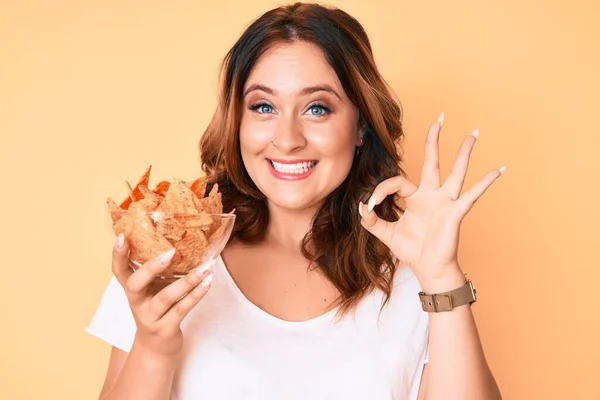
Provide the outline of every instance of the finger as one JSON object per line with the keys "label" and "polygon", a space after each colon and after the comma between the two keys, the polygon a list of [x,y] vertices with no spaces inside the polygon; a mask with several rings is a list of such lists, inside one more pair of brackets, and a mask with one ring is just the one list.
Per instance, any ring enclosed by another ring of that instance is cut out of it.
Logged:
{"label": "finger", "polygon": [[133,273],[126,283],[126,289],[129,293],[130,300],[136,301],[146,297],[146,289],[156,276],[168,266],[175,253],[175,249],[171,248],[162,254],[148,261],[140,268]]}
{"label": "finger", "polygon": [[451,171],[448,177],[443,185],[454,199],[458,198],[463,187],[473,147],[479,134],[479,130],[475,129],[472,134],[466,137],[463,141],[458,151],[456,159]]}
{"label": "finger", "polygon": [[422,169],[421,184],[426,187],[432,188],[432,187],[436,188],[440,186],[439,161],[439,134],[441,130],[444,118],[444,114],[441,114],[437,123],[432,125],[429,130],[426,140],[425,148],[424,161]]}
{"label": "finger", "polygon": [[116,238],[112,253],[112,272],[123,287],[126,282],[133,273],[133,270],[129,267],[128,258],[128,244],[122,232]]}
{"label": "finger", "polygon": [[166,313],[161,319],[159,323],[168,326],[175,326],[179,325],[188,313],[197,305],[199,301],[203,299],[210,287],[213,279],[213,274],[209,273],[201,282],[184,297],[180,300],[170,309]]}
{"label": "finger", "polygon": [[418,189],[414,184],[404,177],[399,175],[385,180],[378,185],[374,190],[368,202],[368,212],[370,213],[376,205],[380,204],[386,197],[397,192],[402,197],[407,197],[413,194]]}
{"label": "finger", "polygon": [[182,278],[174,282],[167,286],[155,295],[152,299],[150,305],[152,311],[157,317],[157,319],[161,317],[179,300],[200,284],[205,277],[211,273],[214,265],[214,261],[211,261],[189,272]]}
{"label": "finger", "polygon": [[359,204],[359,213],[361,216],[361,225],[368,231],[380,240],[386,245],[389,246],[393,239],[392,234],[393,230],[392,227],[393,223],[389,222],[378,217],[375,211],[369,212],[367,207],[361,201]]}
{"label": "finger", "polygon": [[479,198],[480,198],[496,179],[497,179],[505,172],[506,168],[505,166],[501,167],[501,168],[493,170],[489,172],[479,181],[470,189],[464,193],[457,201],[464,213],[468,212]]}

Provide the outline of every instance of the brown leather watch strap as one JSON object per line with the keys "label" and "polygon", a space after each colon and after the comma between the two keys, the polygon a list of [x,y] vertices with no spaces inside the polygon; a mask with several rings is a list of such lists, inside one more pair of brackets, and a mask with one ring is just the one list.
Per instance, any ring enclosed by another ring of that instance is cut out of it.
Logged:
{"label": "brown leather watch strap", "polygon": [[477,299],[476,294],[476,290],[471,281],[467,279],[466,283],[462,286],[458,288],[448,292],[433,294],[427,294],[421,291],[419,294],[423,310],[427,312],[443,312],[450,311],[459,306],[474,303]]}

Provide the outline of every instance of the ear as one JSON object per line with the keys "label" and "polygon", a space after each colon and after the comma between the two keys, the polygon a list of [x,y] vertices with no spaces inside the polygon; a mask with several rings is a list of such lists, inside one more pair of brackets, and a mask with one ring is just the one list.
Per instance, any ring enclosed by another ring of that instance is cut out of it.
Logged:
{"label": "ear", "polygon": [[357,132],[358,132],[355,146],[361,148],[364,142],[364,134],[363,129],[359,128]]}
{"label": "ear", "polygon": [[366,131],[366,125],[364,120],[362,116],[363,115],[359,113],[356,142],[355,144],[358,148],[362,146],[364,142],[364,138]]}

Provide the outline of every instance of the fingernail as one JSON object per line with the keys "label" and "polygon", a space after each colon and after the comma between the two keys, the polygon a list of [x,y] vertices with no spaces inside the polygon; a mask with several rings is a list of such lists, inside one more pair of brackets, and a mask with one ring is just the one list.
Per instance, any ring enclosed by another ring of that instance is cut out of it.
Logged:
{"label": "fingernail", "polygon": [[358,211],[361,217],[363,217],[363,210],[362,210],[364,206],[363,202],[359,202],[359,204]]}
{"label": "fingernail", "polygon": [[471,135],[477,139],[479,136],[479,128],[476,128],[472,133]]}
{"label": "fingernail", "polygon": [[171,249],[167,251],[160,255],[159,260],[161,264],[165,264],[169,262],[171,260],[175,253],[175,249],[173,248],[171,248]]}
{"label": "fingernail", "polygon": [[204,278],[200,284],[202,286],[206,286],[210,285],[213,279],[213,275],[212,273],[210,274]]}
{"label": "fingernail", "polygon": [[376,201],[374,197],[371,197],[368,202],[368,213],[371,213],[373,210],[376,203]]}
{"label": "fingernail", "polygon": [[121,233],[117,236],[115,245],[117,249],[117,250],[121,250],[123,248],[124,244],[124,235],[125,234]]}
{"label": "fingernail", "polygon": [[438,122],[441,128],[442,125],[443,127],[444,119],[444,113],[442,112],[438,118]]}
{"label": "fingernail", "polygon": [[502,174],[505,172],[507,167],[505,166],[503,166],[499,168],[499,172]]}
{"label": "fingernail", "polygon": [[214,261],[212,261],[208,263],[197,269],[196,270],[195,272],[198,277],[202,276],[203,274],[209,270],[211,270],[214,264]]}

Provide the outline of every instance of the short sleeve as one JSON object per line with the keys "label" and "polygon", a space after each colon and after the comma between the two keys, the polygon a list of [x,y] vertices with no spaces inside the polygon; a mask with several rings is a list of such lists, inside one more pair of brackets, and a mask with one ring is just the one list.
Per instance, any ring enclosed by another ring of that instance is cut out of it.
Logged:
{"label": "short sleeve", "polygon": [[94,315],[90,323],[85,329],[86,332],[125,352],[129,352],[132,346],[136,331],[136,324],[127,299],[125,292],[116,277],[112,276],[107,286]]}

